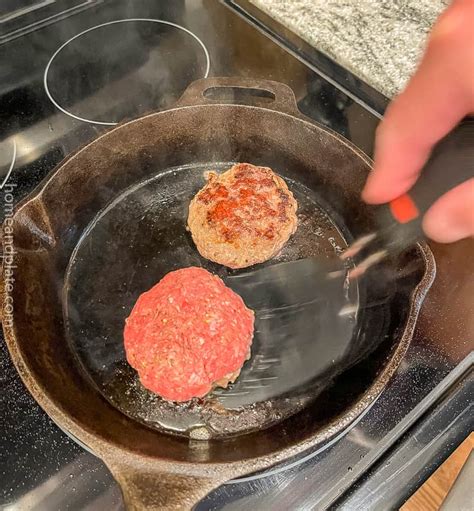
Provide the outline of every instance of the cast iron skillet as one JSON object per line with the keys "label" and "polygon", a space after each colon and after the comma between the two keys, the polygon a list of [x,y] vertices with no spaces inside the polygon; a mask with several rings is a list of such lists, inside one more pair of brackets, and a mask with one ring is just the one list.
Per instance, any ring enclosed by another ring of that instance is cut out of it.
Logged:
{"label": "cast iron skillet", "polygon": [[[4,332],[12,358],[28,389],[55,422],[103,459],[121,486],[128,509],[187,509],[226,480],[265,468],[325,442],[346,427],[374,402],[397,368],[409,344],[421,303],[434,277],[434,262],[427,246],[421,245],[378,269],[374,277],[360,283],[359,296],[361,308],[353,343],[363,347],[357,364],[337,376],[333,374],[312,394],[307,392],[249,411],[221,411],[212,400],[176,408],[145,392],[124,360],[121,336],[124,322],[137,296],[173,269],[199,264],[223,276],[226,270],[199,257],[185,228],[188,201],[203,183],[203,169],[225,168],[238,161],[270,166],[287,180],[300,205],[298,233],[277,259],[292,259],[318,253],[326,256],[345,247],[349,239],[372,229],[371,209],[361,203],[359,195],[371,161],[346,140],[300,115],[291,89],[276,82],[231,78],[212,78],[192,83],[174,109],[150,114],[122,125],[95,140],[60,164],[33,194],[19,205],[12,220],[4,224],[4,251],[12,252],[4,265]],[[192,433],[198,421],[204,421],[207,440],[198,440]]]}

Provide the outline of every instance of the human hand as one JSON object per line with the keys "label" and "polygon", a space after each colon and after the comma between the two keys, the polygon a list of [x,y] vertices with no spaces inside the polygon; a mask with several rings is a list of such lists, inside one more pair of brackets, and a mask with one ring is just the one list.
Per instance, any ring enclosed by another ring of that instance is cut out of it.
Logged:
{"label": "human hand", "polygon": [[[375,204],[388,202],[409,190],[414,184],[434,145],[450,131],[465,116],[474,113],[474,0],[455,0],[439,19],[433,28],[425,54],[418,69],[403,92],[391,103],[377,131],[374,168],[361,195],[366,202]],[[423,227],[427,236],[438,242],[452,242],[474,235],[474,179],[470,179],[442,196],[428,211],[423,220]]]}

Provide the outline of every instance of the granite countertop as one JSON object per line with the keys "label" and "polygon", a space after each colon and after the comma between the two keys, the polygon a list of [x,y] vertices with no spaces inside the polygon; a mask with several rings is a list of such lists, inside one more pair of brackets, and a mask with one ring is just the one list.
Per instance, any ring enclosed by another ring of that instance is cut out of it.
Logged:
{"label": "granite countertop", "polygon": [[428,33],[436,19],[449,3],[448,0],[277,0],[250,0],[258,7],[304,39],[310,44],[330,57],[388,97],[392,97],[403,89],[409,78],[414,72],[425,45]]}

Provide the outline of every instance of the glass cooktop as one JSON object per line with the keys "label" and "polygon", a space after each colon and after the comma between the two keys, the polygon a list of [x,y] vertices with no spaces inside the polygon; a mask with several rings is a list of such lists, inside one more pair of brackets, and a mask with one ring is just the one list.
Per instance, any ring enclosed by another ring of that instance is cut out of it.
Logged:
{"label": "glass cooktop", "polygon": [[[304,44],[246,1],[239,2],[208,0],[126,1],[27,0],[3,3],[0,12],[0,194],[5,205],[10,200],[4,190],[13,190],[13,202],[18,203],[67,155],[124,120],[171,106],[193,80],[209,76],[242,76],[278,80],[293,87],[301,112],[347,137],[368,155],[372,153],[374,133],[387,100],[323,55]],[[424,304],[412,344],[393,381],[371,408],[345,432],[321,448],[263,472],[221,486],[196,507],[200,510],[299,509],[376,509],[396,507],[463,438],[473,424],[469,409],[473,360],[469,341],[466,276],[474,271],[465,258],[467,247],[462,243],[451,248],[432,246],[438,267],[438,277]],[[13,366],[2,337],[0,344],[1,462],[0,505],[3,509],[54,510],[123,510],[121,491],[102,462],[56,427],[26,391]]]}

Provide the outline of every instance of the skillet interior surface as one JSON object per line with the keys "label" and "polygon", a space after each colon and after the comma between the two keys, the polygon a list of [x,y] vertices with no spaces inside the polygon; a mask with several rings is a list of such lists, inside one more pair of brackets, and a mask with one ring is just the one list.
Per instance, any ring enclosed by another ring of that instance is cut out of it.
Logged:
{"label": "skillet interior surface", "polygon": [[[234,409],[228,409],[216,398],[211,397],[180,404],[169,403],[148,391],[140,384],[137,374],[126,362],[123,344],[124,323],[139,294],[150,288],[170,271],[189,266],[201,266],[224,278],[231,271],[200,256],[186,228],[189,201],[204,183],[204,172],[211,169],[219,171],[231,168],[232,162],[212,163],[170,169],[127,189],[102,211],[87,228],[74,251],[67,269],[63,298],[63,308],[68,340],[82,367],[106,399],[127,415],[148,425],[197,438],[216,437],[242,433],[272,425],[295,413],[316,398],[318,394],[346,364],[357,319],[351,315],[343,317],[345,335],[329,344],[319,340],[318,333],[327,330],[326,323],[336,319],[326,314],[314,314],[312,328],[319,358],[314,361],[314,367],[321,367],[321,374],[315,373],[311,384],[284,396]],[[288,183],[298,202],[298,229],[280,253],[267,264],[313,256],[332,257],[348,245],[341,229],[334,223],[329,207],[317,193],[290,179]],[[255,336],[252,347],[252,357],[247,366],[260,357],[260,328],[264,328],[257,311]],[[357,304],[357,282],[353,280],[349,293],[341,298],[343,304]],[[233,392],[231,388],[220,393]],[[296,317],[292,314],[286,321]]]}
{"label": "skillet interior surface", "polygon": [[[227,463],[258,460],[240,470],[249,472],[269,465],[330,438],[357,417],[379,394],[398,365],[409,343],[420,302],[429,283],[417,294],[413,294],[426,271],[423,250],[415,249],[398,260],[388,260],[364,286],[366,290],[357,338],[370,354],[339,376],[308,405],[273,427],[251,431],[247,434],[209,442],[204,449],[176,435],[164,434],[123,413],[104,396],[102,385],[106,376],[90,378],[71,346],[77,342],[74,334],[67,336],[63,313],[63,293],[66,278],[80,280],[75,272],[73,252],[97,215],[129,188],[174,168],[203,164],[199,174],[207,162],[248,161],[273,168],[288,180],[315,193],[331,206],[331,219],[341,228],[346,227],[345,235],[357,236],[371,230],[374,220],[369,207],[360,203],[360,192],[370,166],[368,159],[347,142],[324,129],[294,116],[262,108],[237,105],[210,104],[202,106],[179,108],[147,116],[114,129],[71,157],[52,175],[39,192],[24,203],[13,217],[15,259],[15,286],[11,293],[15,304],[13,326],[4,326],[10,350],[21,375],[36,398],[54,419],[105,458],[107,447],[177,462]],[[85,279],[81,286],[100,289],[107,283],[107,273],[121,271],[120,279],[110,279],[112,287],[134,278],[140,279],[126,303],[114,299],[113,313],[121,317],[115,333],[123,327],[123,320],[134,297],[159,279],[162,269],[121,267],[121,254],[116,247],[98,282]],[[168,228],[165,224],[146,217],[135,221],[159,226],[153,236]],[[140,233],[131,222],[126,234]],[[181,233],[183,243],[190,243],[187,233]],[[135,241],[146,245],[149,241],[141,236]],[[71,307],[67,316],[74,319],[74,311]],[[187,260],[184,252],[180,265]],[[126,307],[117,312],[115,306]],[[198,187],[196,181],[189,189]]]}

